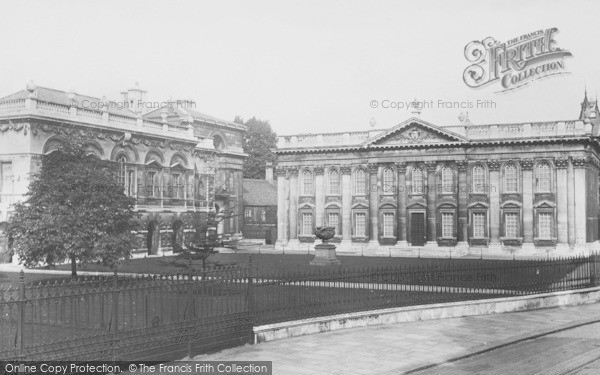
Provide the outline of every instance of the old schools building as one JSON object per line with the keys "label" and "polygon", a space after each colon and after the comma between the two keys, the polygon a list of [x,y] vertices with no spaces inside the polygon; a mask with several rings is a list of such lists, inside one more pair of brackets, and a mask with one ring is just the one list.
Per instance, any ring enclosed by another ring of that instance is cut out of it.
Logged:
{"label": "old schools building", "polygon": [[145,91],[136,86],[122,93],[123,98],[115,101],[30,85],[24,90],[0,99],[0,262],[9,260],[8,240],[5,235],[6,223],[10,216],[11,204],[21,199],[28,188],[28,174],[39,168],[41,155],[51,152],[74,135],[86,137],[88,150],[100,158],[119,163],[119,177],[127,194],[137,198],[136,210],[142,214],[144,245],[137,252],[162,255],[171,250],[174,243],[182,244],[187,232],[192,231],[191,212],[207,213],[214,208],[221,220],[218,229],[222,235],[241,236],[243,222],[242,207],[242,169],[245,155],[242,150],[242,140],[246,126],[218,119],[197,112],[192,102],[174,102],[160,108],[145,102]]}
{"label": "old schools building", "polygon": [[278,227],[277,247],[285,249],[306,249],[306,243],[314,242],[313,227],[321,225],[335,226],[339,251],[377,253],[378,252],[416,255],[483,254],[553,255],[579,253],[599,248],[599,153],[600,115],[596,101],[589,100],[586,93],[578,119],[567,121],[474,125],[462,114],[458,125],[441,126],[427,122],[416,116],[386,130],[280,136],[277,149]]}

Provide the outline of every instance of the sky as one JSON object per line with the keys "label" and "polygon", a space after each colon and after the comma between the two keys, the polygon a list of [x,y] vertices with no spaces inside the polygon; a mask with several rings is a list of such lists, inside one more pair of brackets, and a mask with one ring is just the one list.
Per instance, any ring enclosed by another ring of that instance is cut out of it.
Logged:
{"label": "sky", "polygon": [[[149,100],[193,100],[198,111],[231,121],[238,115],[246,119],[254,116],[268,121],[279,135],[314,132],[328,132],[392,127],[412,116],[409,110],[390,108],[392,103],[412,101],[433,101],[434,105],[422,111],[421,118],[439,125],[457,124],[459,113],[468,111],[472,123],[502,123],[577,119],[585,87],[592,98],[600,88],[600,31],[595,20],[600,12],[600,2],[592,0],[547,1],[483,1],[479,0],[435,1],[359,1],[355,0],[251,1],[65,1],[4,1],[0,16],[0,97],[24,89],[30,80],[41,86],[118,100],[120,92],[137,83],[147,91]],[[565,74],[536,81],[517,90],[502,93],[498,83],[476,89],[466,86],[462,73],[470,64],[465,57],[465,46],[472,41],[493,37],[501,43],[535,31],[558,28],[554,38],[557,46],[572,53],[572,57],[565,58]],[[494,104],[487,108],[476,108],[477,100]]]}

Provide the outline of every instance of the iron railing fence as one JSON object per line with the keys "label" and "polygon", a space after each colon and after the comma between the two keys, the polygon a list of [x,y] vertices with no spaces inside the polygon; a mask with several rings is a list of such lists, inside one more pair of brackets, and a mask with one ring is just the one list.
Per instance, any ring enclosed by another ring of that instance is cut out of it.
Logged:
{"label": "iron railing fence", "polygon": [[576,257],[538,260],[489,260],[474,262],[454,262],[446,260],[433,260],[417,265],[367,267],[357,268],[331,267],[288,273],[259,271],[251,289],[254,323],[259,325],[338,314],[387,308],[533,294],[583,288],[600,285],[597,277],[600,273],[600,256],[593,255]]}
{"label": "iron railing fence", "polygon": [[0,289],[0,359],[79,360],[118,359],[175,359],[191,354],[251,342],[252,326],[345,313],[397,307],[524,295],[600,286],[600,255],[576,257],[541,260],[474,261],[430,260],[417,265],[366,267],[322,267],[293,272],[259,269],[252,263],[226,267],[208,268],[198,273],[170,275],[122,275],[83,277],[71,280],[26,284],[22,274],[19,286]]}
{"label": "iron railing fence", "polygon": [[[248,282],[249,272],[247,266],[210,268],[200,273],[171,275],[120,275],[93,277],[80,277],[76,279],[32,284],[25,284],[23,274],[18,286],[0,290],[0,358],[37,358],[41,355],[48,355],[52,359],[72,359],[75,354],[80,353],[79,359],[137,358],[141,348],[149,347],[150,338],[173,341],[182,345],[198,339],[191,334],[199,329],[205,333],[215,329],[210,322],[221,324],[222,331],[245,331],[241,343],[251,339],[251,329],[248,306]],[[236,319],[225,319],[235,315]]]}

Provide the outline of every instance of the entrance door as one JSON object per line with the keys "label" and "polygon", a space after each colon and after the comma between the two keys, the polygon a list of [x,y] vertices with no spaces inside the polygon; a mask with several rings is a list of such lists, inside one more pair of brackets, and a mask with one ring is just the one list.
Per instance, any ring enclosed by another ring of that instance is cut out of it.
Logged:
{"label": "entrance door", "polygon": [[410,230],[411,236],[411,242],[412,246],[424,246],[426,238],[425,227],[425,213],[411,213],[411,226]]}

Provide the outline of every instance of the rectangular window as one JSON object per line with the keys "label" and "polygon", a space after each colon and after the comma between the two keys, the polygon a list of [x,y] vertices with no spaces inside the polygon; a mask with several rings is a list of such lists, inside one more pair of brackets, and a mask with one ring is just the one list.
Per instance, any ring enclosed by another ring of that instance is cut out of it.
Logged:
{"label": "rectangular window", "polygon": [[172,181],[173,197],[179,199],[183,198],[183,194],[182,175],[179,173],[173,173],[172,177]]}
{"label": "rectangular window", "polygon": [[12,163],[10,162],[4,162],[0,164],[0,194],[14,194],[14,183]]}
{"label": "rectangular window", "polygon": [[133,170],[128,170],[127,173],[127,183],[126,194],[129,196],[135,196],[135,171]]}
{"label": "rectangular window", "polygon": [[442,237],[449,238],[454,237],[454,214],[452,213],[442,213]]}
{"label": "rectangular window", "polygon": [[538,224],[539,234],[539,238],[546,239],[550,239],[552,236],[552,214],[550,213],[540,213],[539,215]]}
{"label": "rectangular window", "polygon": [[312,215],[312,213],[303,213],[302,216],[302,229],[301,234],[307,236],[309,236],[313,234]]}
{"label": "rectangular window", "polygon": [[147,187],[150,193],[149,195],[150,197],[159,198],[160,196],[160,187],[158,184],[158,176],[157,172],[153,171],[149,171],[148,173],[147,171]]}
{"label": "rectangular window", "polygon": [[244,214],[245,218],[250,219],[252,216],[252,211],[250,209],[246,209],[244,212]]}
{"label": "rectangular window", "polygon": [[366,193],[365,189],[366,183],[366,175],[364,170],[360,169],[357,169],[355,173],[355,195],[365,195]]}
{"label": "rectangular window", "polygon": [[355,216],[355,235],[358,236],[366,236],[366,214],[364,213],[356,213]]}
{"label": "rectangular window", "polygon": [[480,213],[473,213],[472,218],[473,216],[473,237],[476,238],[485,238],[485,213],[478,212]]}
{"label": "rectangular window", "polygon": [[394,214],[392,213],[384,213],[383,216],[383,236],[386,237],[393,237],[394,235]]}
{"label": "rectangular window", "polygon": [[328,213],[328,226],[334,227],[335,229],[335,233],[336,235],[340,235],[339,220],[339,214],[337,213]]}
{"label": "rectangular window", "polygon": [[507,213],[505,216],[505,237],[510,238],[517,238],[519,233],[518,232],[518,214],[516,213]]}
{"label": "rectangular window", "polygon": [[412,171],[412,193],[415,194],[423,194],[423,173],[421,168],[417,168]]}

